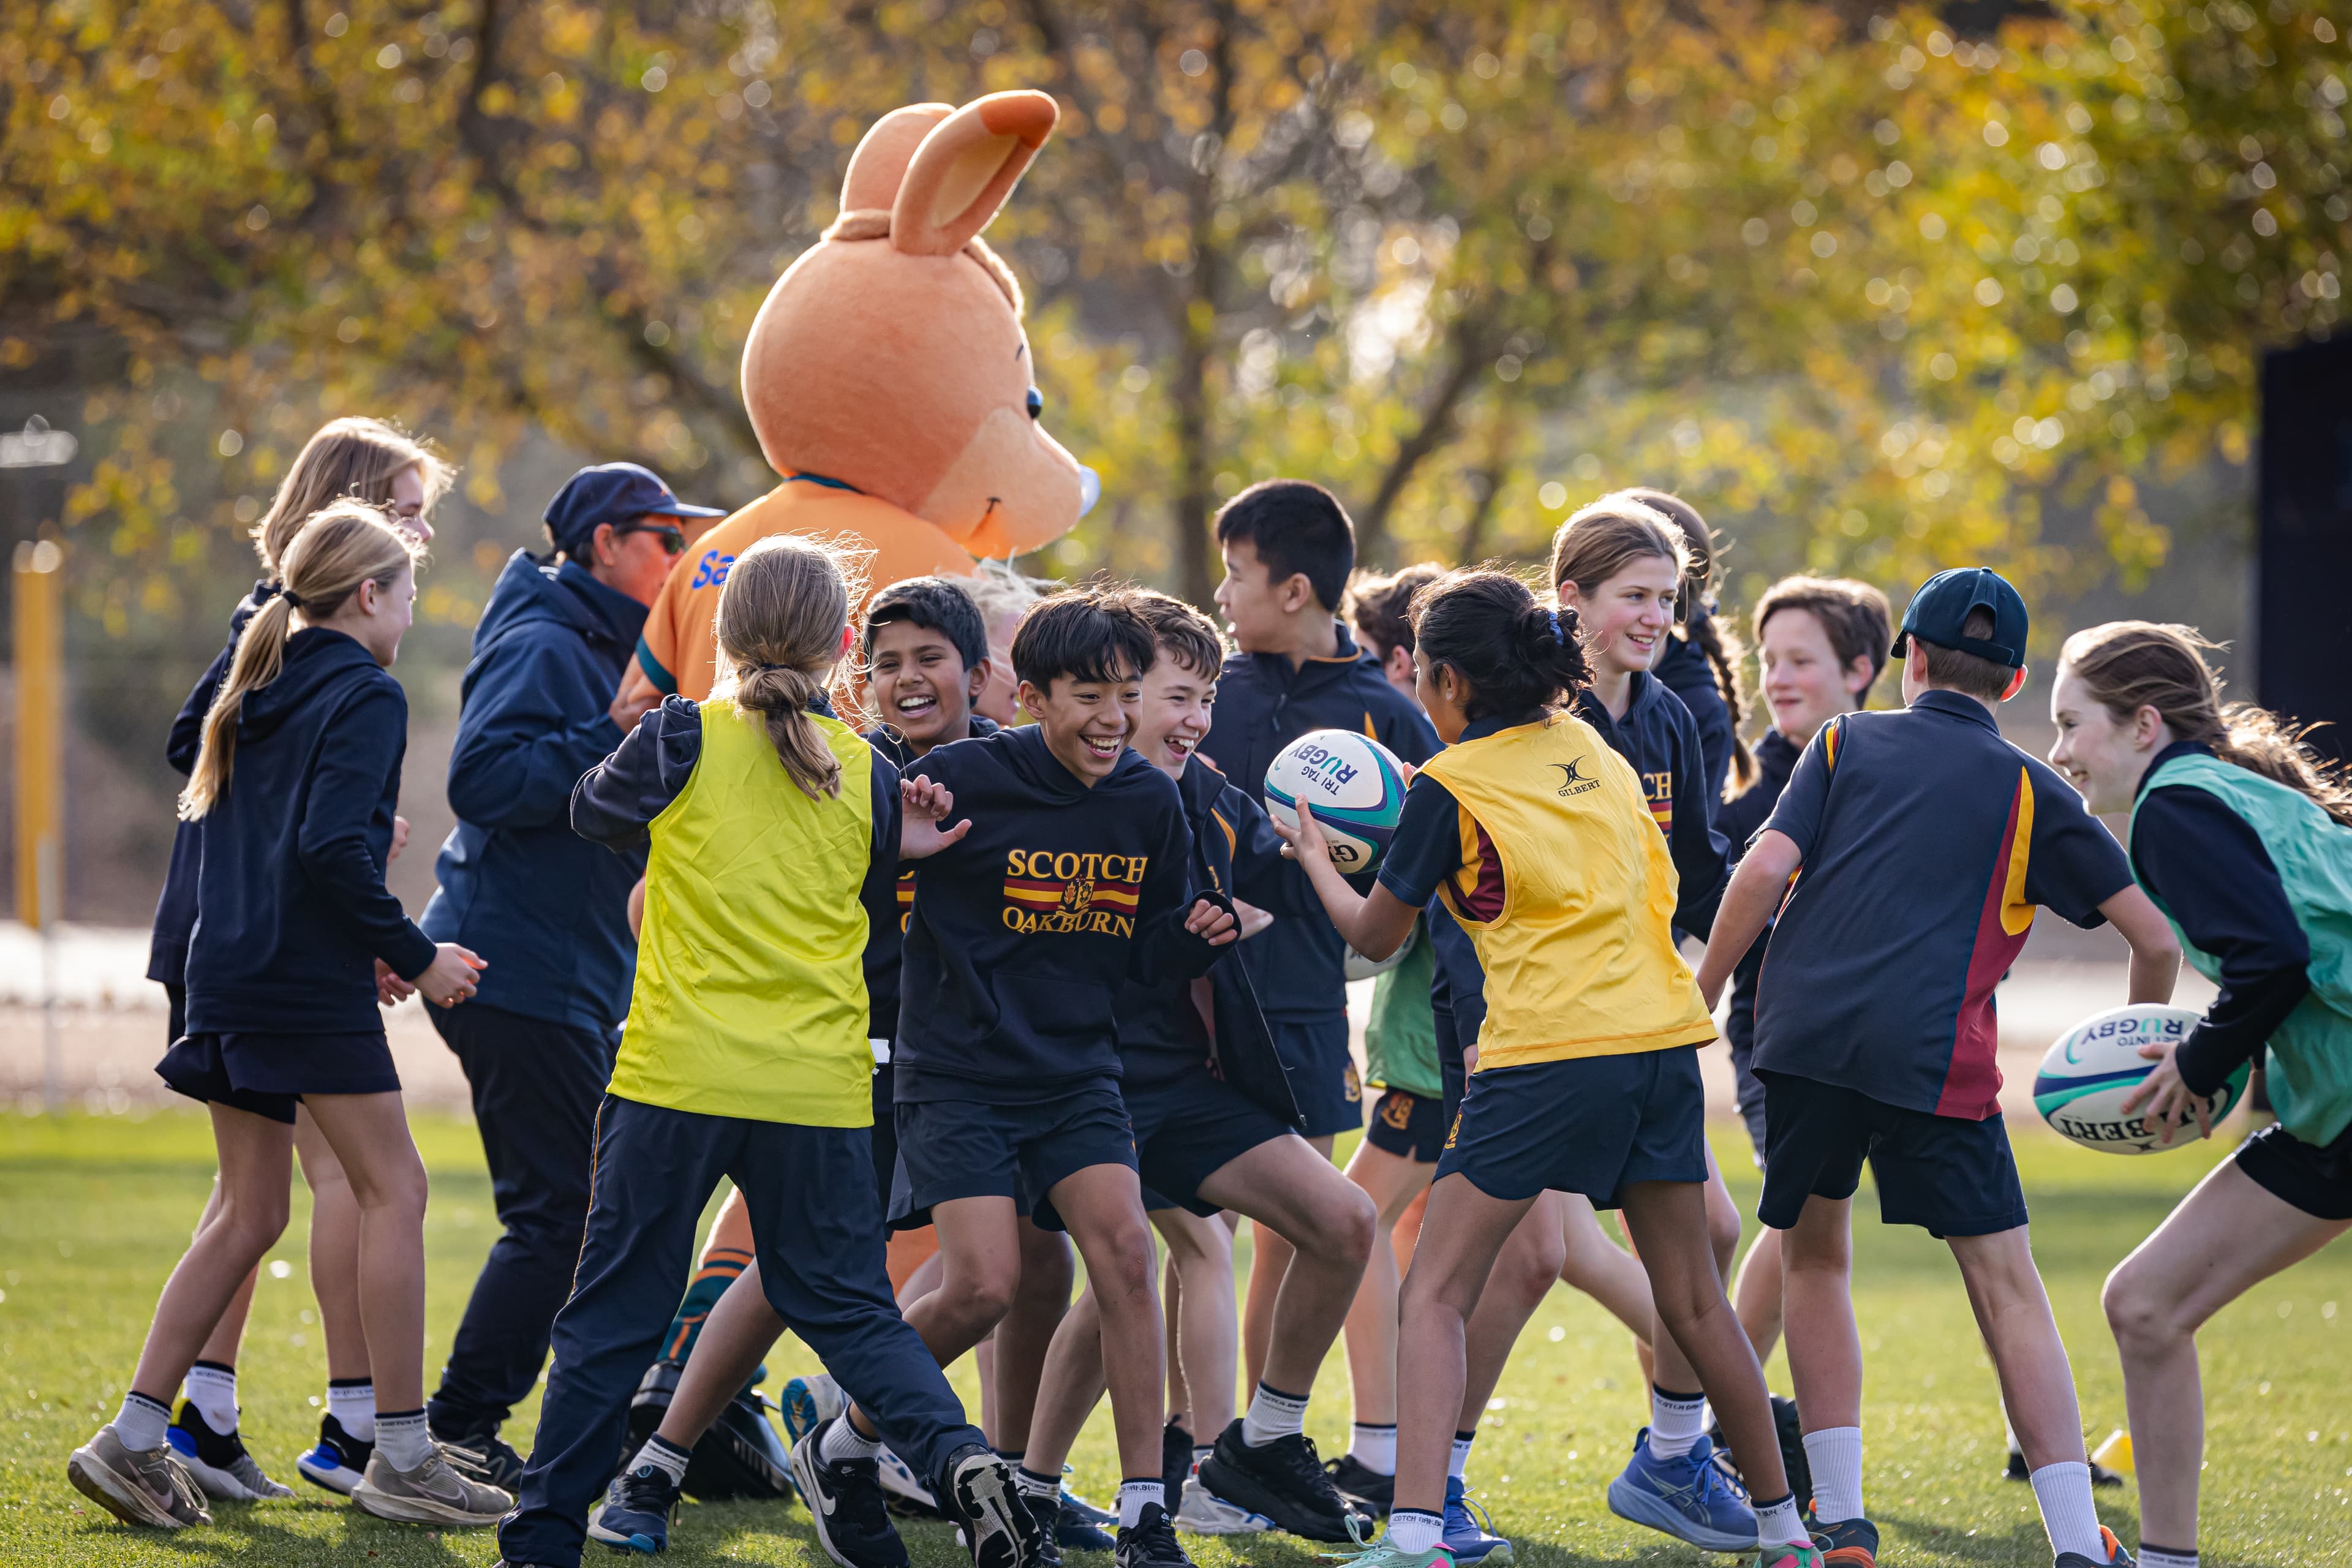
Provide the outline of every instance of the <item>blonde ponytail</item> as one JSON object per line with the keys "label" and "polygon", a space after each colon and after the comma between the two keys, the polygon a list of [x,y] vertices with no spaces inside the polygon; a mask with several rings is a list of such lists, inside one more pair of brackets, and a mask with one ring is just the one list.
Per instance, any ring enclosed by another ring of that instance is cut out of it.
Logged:
{"label": "blonde ponytail", "polygon": [[390,506],[394,479],[410,468],[418,470],[426,513],[448,488],[453,477],[452,468],[424,442],[409,437],[387,422],[369,417],[345,416],[331,420],[312,436],[296,458],[252,534],[263,568],[275,579],[281,574],[281,561],[296,531],[339,500],[354,500],[378,507]]}
{"label": "blonde ponytail", "polygon": [[246,696],[273,682],[283,670],[284,650],[298,610],[313,626],[333,615],[364,581],[387,588],[417,557],[416,547],[376,508],[348,499],[332,503],[307,520],[292,536],[281,563],[284,589],[263,605],[247,621],[239,635],[231,664],[205,718],[198,756],[177,807],[183,820],[201,820],[226,795],[231,783],[237,723]]}
{"label": "blonde ponytail", "polygon": [[778,535],[761,540],[740,553],[729,570],[717,609],[715,633],[723,668],[713,697],[730,699],[740,710],[762,715],[770,741],[792,782],[812,799],[838,797],[842,768],[810,714],[810,705],[825,689],[826,675],[840,658],[854,592],[862,594],[862,563],[856,551],[797,536]]}
{"label": "blonde ponytail", "polygon": [[2312,798],[2338,823],[2352,827],[2352,794],[2338,766],[2322,762],[2301,742],[2310,726],[2296,729],[2259,705],[2221,702],[2222,683],[2202,656],[2221,647],[2189,626],[2124,620],[2078,632],[2063,646],[2061,662],[2118,721],[2127,721],[2143,707],[2154,708],[2176,739],[2206,744],[2222,760],[2286,785]]}

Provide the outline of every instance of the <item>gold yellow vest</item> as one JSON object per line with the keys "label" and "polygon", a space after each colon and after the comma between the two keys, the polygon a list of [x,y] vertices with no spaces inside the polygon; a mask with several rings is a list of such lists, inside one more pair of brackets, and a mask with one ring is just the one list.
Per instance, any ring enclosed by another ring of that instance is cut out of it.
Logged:
{"label": "gold yellow vest", "polygon": [[759,718],[716,699],[701,703],[703,750],[687,786],[653,821],[635,990],[610,1087],[615,1096],[678,1110],[806,1126],[870,1126],[872,1055],[862,962],[868,924],[859,896],[873,852],[872,751],[846,724],[812,716],[843,770],[838,798],[811,800],[787,776]]}
{"label": "gold yellow vest", "polygon": [[[1564,712],[1444,750],[1420,771],[1443,784],[1486,833],[1500,863],[1506,900],[1496,919],[1481,923],[1464,911],[1454,879],[1439,891],[1474,942],[1486,973],[1486,1016],[1478,1039],[1478,1069],[1563,1059],[1651,1051],[1710,1040],[1717,1033],[1689,969],[1675,949],[1670,925],[1676,897],[1676,874],[1635,772],[1588,724]],[[1475,841],[1465,845],[1465,863],[1475,858]]]}

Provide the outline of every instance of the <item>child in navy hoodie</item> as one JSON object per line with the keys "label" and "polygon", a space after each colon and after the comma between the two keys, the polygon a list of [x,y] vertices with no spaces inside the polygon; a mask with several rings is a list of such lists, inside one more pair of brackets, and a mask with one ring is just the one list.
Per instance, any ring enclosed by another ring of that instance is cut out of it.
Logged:
{"label": "child in navy hoodie", "polygon": [[1154,637],[1129,593],[1083,589],[1042,599],[1024,617],[1012,647],[1022,705],[1038,722],[935,749],[909,772],[946,786],[975,825],[969,836],[920,865],[902,968],[902,1006],[894,1053],[900,1175],[891,1205],[893,1224],[919,1223],[925,1210],[938,1226],[945,1273],[941,1288],[912,1304],[907,1315],[944,1365],[970,1349],[1003,1318],[1016,1287],[1019,1215],[1047,1199],[1076,1241],[1100,1303],[1123,1475],[1118,1546],[1121,1562],[1182,1563],[1163,1497],[1160,1439],[1161,1327],[1132,1132],[1118,1085],[1120,1064],[1113,1000],[1123,980],[1203,974],[1237,930],[1228,903],[1188,897],[1189,836],[1177,785],[1130,749],[1140,678],[1154,660]]}
{"label": "child in navy hoodie", "polygon": [[285,1226],[295,1106],[305,1104],[345,1171],[362,1210],[360,1276],[373,1288],[365,1318],[369,1354],[382,1402],[373,1452],[352,1498],[362,1510],[388,1519],[447,1525],[489,1525],[512,1502],[508,1494],[459,1476],[428,1438],[423,1405],[423,1166],[409,1136],[378,1006],[378,964],[444,1006],[472,995],[479,961],[461,947],[432,943],[383,886],[407,723],[404,693],[386,673],[413,613],[415,546],[373,507],[342,501],[318,514],[282,557],[283,590],[251,616],[209,714],[182,812],[206,824],[188,968],[187,1030],[157,1068],[173,1089],[211,1104],[225,1196],[168,1282],[120,1415],[73,1457],[68,1476],[84,1493],[126,1522],[170,1529],[210,1520],[166,1440],[167,1396],[184,1377],[225,1307]]}

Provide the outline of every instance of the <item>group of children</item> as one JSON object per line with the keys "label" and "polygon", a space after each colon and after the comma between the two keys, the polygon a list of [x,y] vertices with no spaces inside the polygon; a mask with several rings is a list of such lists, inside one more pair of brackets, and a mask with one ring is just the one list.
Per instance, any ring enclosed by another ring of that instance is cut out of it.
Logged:
{"label": "group of children", "polygon": [[[1711,620],[1712,536],[1686,502],[1654,490],[1601,497],[1558,530],[1544,593],[1501,571],[1420,568],[1353,584],[1353,531],[1328,491],[1282,479],[1244,489],[1216,518],[1225,625],[1152,591],[1100,586],[1036,595],[1006,637],[962,583],[926,577],[867,591],[852,552],[782,534],[741,548],[708,584],[709,670],[648,634],[639,662],[674,686],[572,793],[574,831],[646,859],[634,994],[595,1133],[594,1194],[530,1458],[511,1498],[425,1432],[420,1370],[422,1186],[374,1006],[415,989],[445,1007],[469,995],[480,960],[420,933],[384,890],[405,711],[387,675],[413,593],[413,539],[379,508],[342,500],[298,525],[214,677],[184,813],[202,838],[185,1015],[163,1072],[214,1109],[223,1175],[115,1418],[70,1461],[75,1484],[129,1522],[200,1521],[215,1466],[172,1436],[169,1405],[284,1221],[289,1148],[313,1124],[362,1215],[352,1272],[379,1411],[353,1501],[389,1519],[499,1525],[505,1563],[571,1568],[586,1542],[660,1552],[698,1447],[786,1328],[825,1365],[786,1389],[790,1473],[826,1555],[844,1568],[902,1568],[894,1510],[946,1516],[982,1568],[1030,1568],[1108,1545],[1122,1568],[1180,1568],[1181,1536],[1283,1529],[1385,1568],[1510,1558],[1465,1479],[1478,1423],[1521,1329],[1556,1279],[1582,1288],[1633,1329],[1652,1407],[1607,1504],[1630,1521],[1775,1568],[1873,1568],[1879,1537],[1865,1510],[1848,1211],[1868,1162],[1885,1218],[1946,1239],[1967,1283],[2059,1568],[2132,1563],[2096,1515],[2068,1364],[2028,1244],[2027,1210],[1999,1111],[1992,995],[2041,906],[2126,937],[2133,1002],[2168,1000],[2182,951],[2224,988],[2210,1016],[2141,1090],[2151,1115],[2204,1125],[2206,1095],[2266,1047],[2280,1120],[2217,1171],[2109,1282],[2144,1492],[2142,1562],[2192,1568],[2200,1444],[2193,1331],[2224,1302],[2352,1226],[2352,797],[2258,710],[2228,709],[2191,634],[2130,622],[2077,635],[2060,661],[2055,771],[2003,742],[1992,714],[2025,679],[2026,606],[1990,570],[1938,574],[1893,628],[1883,595],[1843,579],[1784,579],[1753,612],[1770,729],[1744,747],[1739,644]],[[1309,810],[1285,829],[1257,798],[1268,763],[1303,731],[1366,732],[1418,769],[1376,877],[1341,875]],[[1764,1173],[1763,1234],[1734,1276],[1741,1221],[1706,1145],[1698,1065],[1725,993],[1740,1106]],[[1345,1174],[1329,1163],[1335,1135],[1368,1124],[1346,1016],[1348,967],[1403,951],[1378,984],[1367,1045],[1383,1094]],[[1094,1510],[1063,1489],[1063,1459],[1107,1390],[1122,1473],[1115,1510]],[[1349,1451],[1325,1463],[1304,1431],[1308,1390],[1344,1330],[1357,1405]],[[978,1348],[987,1396],[976,1427],[940,1370]],[[694,1227],[722,1175],[735,1190],[696,1272]],[[1785,1335],[1795,1401],[1768,1394],[1760,1362]],[[1233,1225],[1255,1224],[1247,1301],[1235,1301]],[[1906,706],[1863,710],[1893,647]],[[2090,813],[2131,810],[2129,856]],[[1391,1235],[1423,1210],[1401,1281]]]}

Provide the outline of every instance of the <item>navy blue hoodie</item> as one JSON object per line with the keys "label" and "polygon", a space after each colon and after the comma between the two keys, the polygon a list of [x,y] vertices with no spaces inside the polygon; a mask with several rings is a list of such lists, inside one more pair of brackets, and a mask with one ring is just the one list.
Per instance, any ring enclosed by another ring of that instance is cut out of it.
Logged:
{"label": "navy blue hoodie", "polygon": [[189,1033],[346,1034],[381,1031],[373,963],[379,957],[404,979],[414,979],[434,962],[435,947],[383,885],[406,737],[407,706],[401,688],[358,641],[331,628],[305,628],[288,639],[278,679],[246,695],[240,710],[229,787],[205,817],[195,922],[187,963]]}
{"label": "navy blue hoodie", "polygon": [[[910,866],[896,881],[896,902],[887,918],[872,920],[862,963],[869,996],[869,1037],[892,1041],[897,1036],[904,936],[912,909],[914,895],[914,872]],[[869,745],[900,774],[919,760],[899,733],[887,725],[878,725],[863,734]],[[968,739],[995,734],[1001,727],[996,721],[978,713],[968,716]]]}
{"label": "navy blue hoodie", "polygon": [[[1650,672],[1685,702],[1696,725],[1702,758],[1702,777],[1709,804],[1721,806],[1737,731],[1729,708],[1723,697],[1713,666],[1693,639],[1669,635]],[[1703,625],[1710,614],[1702,606],[1694,606],[1690,615],[1691,626]]]}
{"label": "navy blue hoodie", "polygon": [[[147,978],[170,985],[184,984],[189,940],[196,917],[197,879],[202,856],[202,821],[182,821],[177,826],[165,880],[154,915]],[[261,579],[233,612],[227,642],[201,677],[172,723],[165,752],[166,763],[184,778],[192,772],[201,746],[203,722],[219,684],[225,679],[244,626],[259,607],[279,591],[277,583]]]}
{"label": "navy blue hoodie", "polygon": [[[1723,805],[1717,821],[1727,839],[1735,860],[1743,856],[1750,841],[1768,821],[1801,754],[1801,749],[1776,730],[1769,731],[1754,749],[1758,774],[1749,788]],[[1752,1050],[1755,1029],[1755,1002],[1761,966],[1769,939],[1769,925],[1735,966],[1731,982],[1729,1008],[1726,1021],[1726,1037],[1735,1053]]]}
{"label": "navy blue hoodie", "polygon": [[893,1055],[898,1101],[958,1100],[1006,1104],[1048,1101],[1086,1082],[1116,1080],[1121,1072],[1113,1000],[1129,975],[1148,980],[1206,973],[1219,951],[1187,932],[1189,836],[1177,784],[1131,749],[1090,789],[1052,755],[1037,726],[1028,725],[936,748],[908,770],[908,776],[935,779],[954,793],[953,818],[974,824],[963,839],[916,863],[916,894],[903,953],[901,1009]]}
{"label": "navy blue hoodie", "polygon": [[[1440,750],[1435,732],[1414,701],[1388,682],[1375,656],[1360,650],[1345,626],[1339,626],[1336,655],[1295,666],[1286,655],[1237,653],[1226,659],[1220,674],[1212,725],[1200,749],[1234,784],[1262,805],[1266,771],[1283,749],[1308,731],[1329,728],[1369,735],[1416,767]],[[1318,1020],[1345,1014],[1345,943],[1319,906],[1303,916],[1283,919],[1243,945],[1243,957],[1268,1017]]]}
{"label": "navy blue hoodie", "polygon": [[1589,688],[1579,693],[1573,710],[1634,768],[1643,785],[1652,815],[1664,832],[1678,879],[1675,929],[1703,938],[1710,929],[1731,859],[1727,844],[1714,824],[1714,802],[1707,793],[1703,755],[1697,727],[1689,709],[1664,684],[1645,671],[1632,676],[1632,695],[1623,718],[1614,721]]}
{"label": "navy blue hoodie", "polygon": [[[1176,1082],[1202,1064],[1213,1064],[1227,1079],[1288,1121],[1300,1120],[1280,1057],[1264,1021],[1246,968],[1236,952],[1221,948],[1209,975],[1210,1017],[1204,1018],[1194,982],[1173,976],[1149,982],[1129,977],[1115,999],[1124,1089],[1135,1093]],[[1197,754],[1189,759],[1178,785],[1191,837],[1187,900],[1214,893],[1244,900],[1280,918],[1297,918],[1322,908],[1302,868],[1283,856],[1283,846],[1259,805]]]}
{"label": "navy blue hoodie", "polygon": [[637,641],[647,606],[599,582],[578,562],[548,564],[517,550],[498,579],[474,636],[447,780],[447,799],[458,820],[436,862],[438,889],[421,919],[422,928],[436,941],[463,943],[488,961],[474,1003],[520,1016],[603,1033],[625,1017],[633,983],[636,943],[625,919],[628,893],[645,868],[644,847],[611,851],[573,833],[567,816],[573,785],[621,744],[606,709]]}

